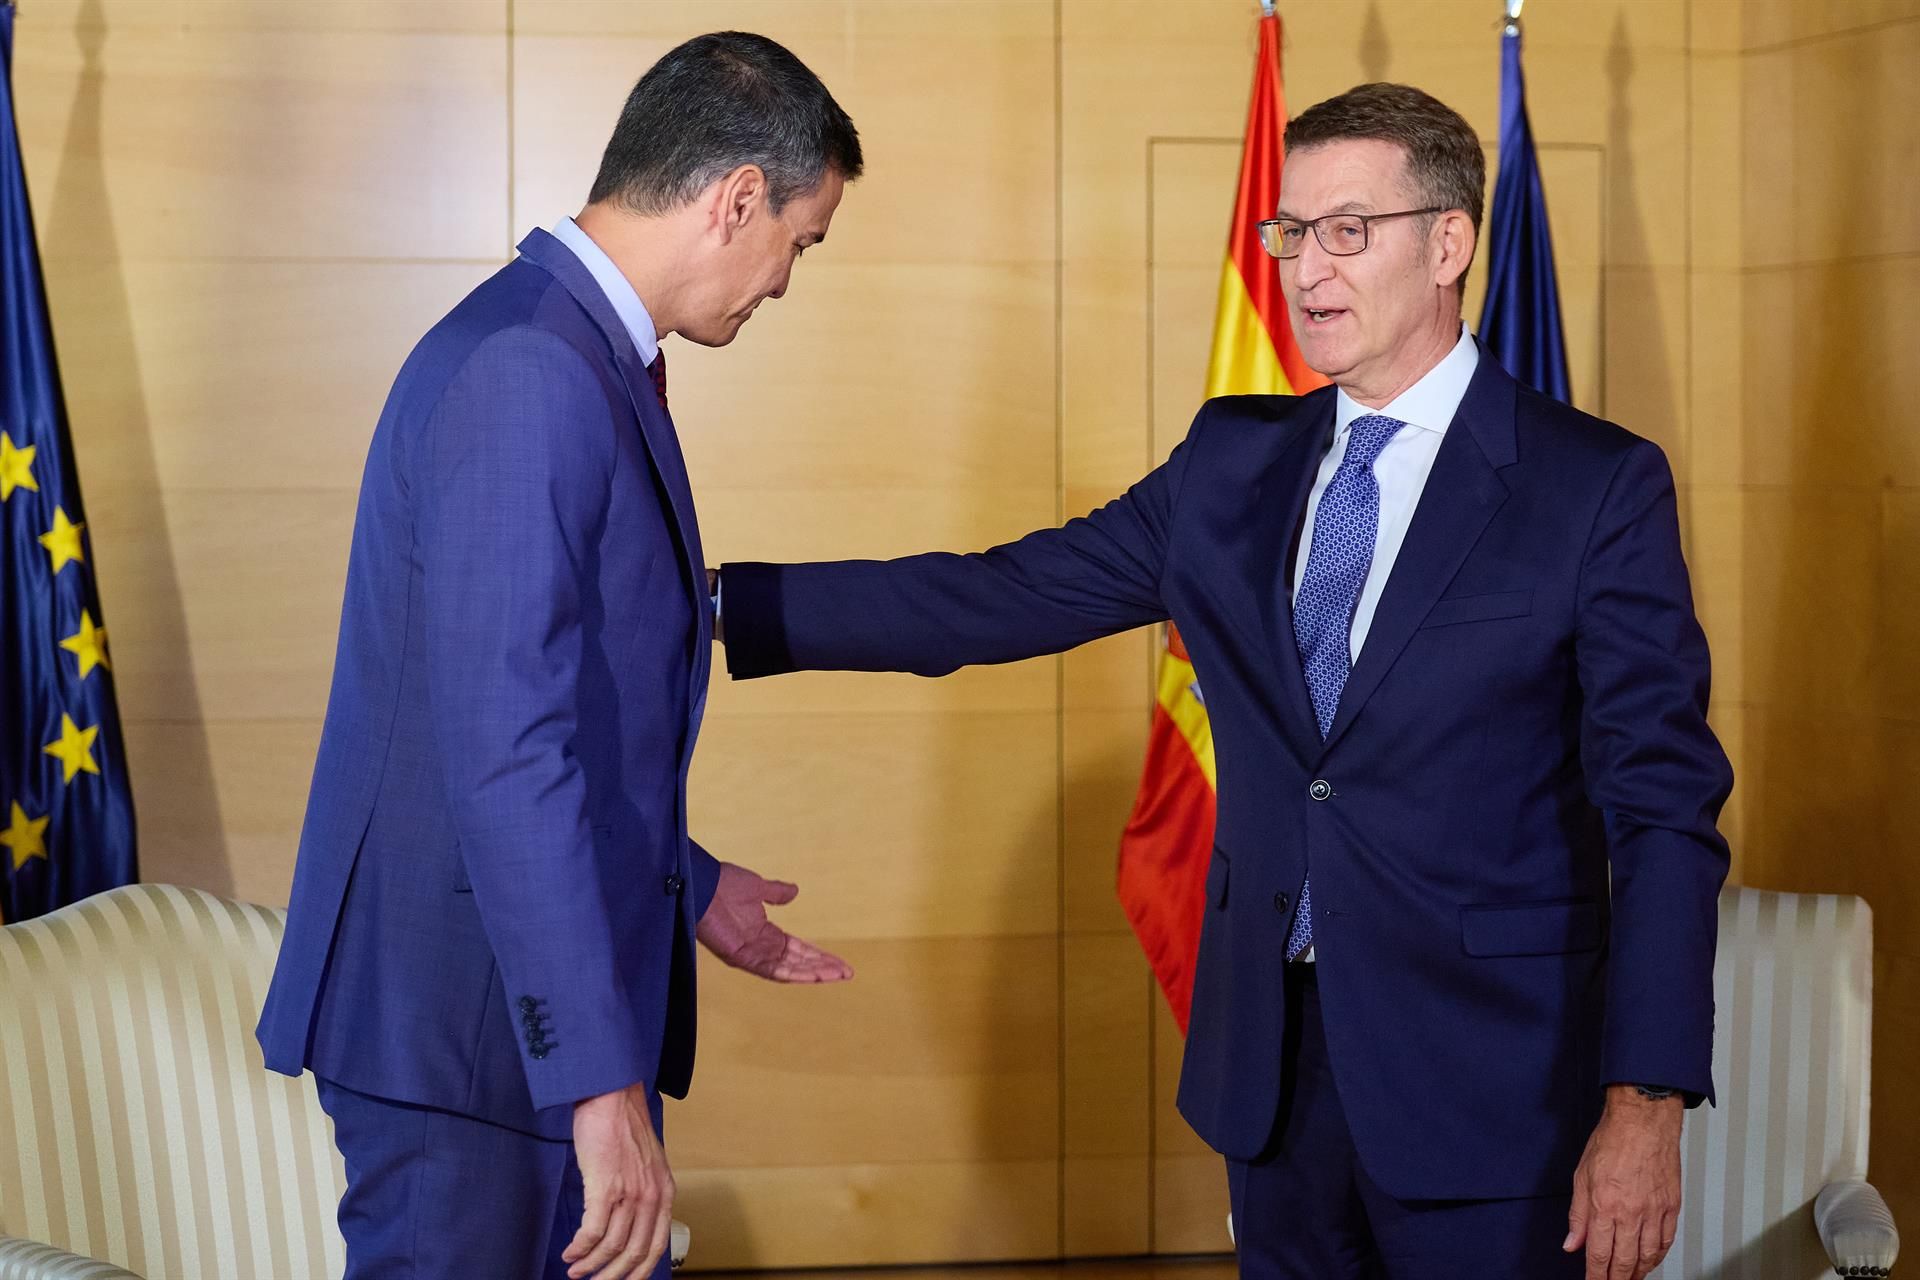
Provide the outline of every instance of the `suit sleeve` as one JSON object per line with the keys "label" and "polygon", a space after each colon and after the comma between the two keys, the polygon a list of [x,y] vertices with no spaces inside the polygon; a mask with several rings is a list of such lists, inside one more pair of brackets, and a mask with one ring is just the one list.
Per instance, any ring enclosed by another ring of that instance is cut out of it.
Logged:
{"label": "suit sleeve", "polygon": [[1729,866],[1728,848],[1715,823],[1733,784],[1730,766],[1708,723],[1709,659],[1705,637],[1696,619],[1681,547],[1673,482],[1665,457],[1655,445],[1640,441],[1620,463],[1598,515],[1582,565],[1575,639],[1577,665],[1584,696],[1582,756],[1589,796],[1604,818],[1612,875],[1612,932],[1602,1066],[1604,1082],[1661,1085],[1683,1090],[1691,1104],[1712,1099],[1713,966],[1717,934],[1717,898]]}
{"label": "suit sleeve", "polygon": [[745,679],[800,670],[898,671],[939,677],[967,665],[1006,663],[1063,651],[1097,638],[1163,620],[1169,615],[1161,587],[1177,499],[1207,407],[1168,460],[1119,497],[1088,515],[978,554],[931,553],[887,561],[850,561],[793,565],[733,563],[722,569],[727,664],[732,678]]}
{"label": "suit sleeve", "polygon": [[[606,391],[584,357],[553,334],[519,328],[494,335],[480,346],[449,385],[430,422],[416,476],[415,508],[424,597],[427,677],[434,734],[441,743],[449,806],[484,929],[500,971],[533,1103],[543,1109],[649,1080],[659,1061],[659,1030],[642,1028],[618,968],[607,891],[595,859],[583,770],[573,750],[578,677],[583,657],[582,596],[610,496],[615,425]],[[543,1040],[520,1034],[524,1011],[537,1017]]]}
{"label": "suit sleeve", "polygon": [[697,923],[704,917],[716,893],[720,867],[720,862],[697,842],[690,841],[690,873],[693,917]]}

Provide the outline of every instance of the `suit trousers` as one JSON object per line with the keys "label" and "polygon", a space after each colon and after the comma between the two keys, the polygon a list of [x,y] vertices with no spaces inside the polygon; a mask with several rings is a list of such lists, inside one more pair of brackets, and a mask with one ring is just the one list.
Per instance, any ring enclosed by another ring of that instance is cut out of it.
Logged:
{"label": "suit trousers", "polygon": [[1284,1085],[1273,1137],[1258,1160],[1227,1162],[1240,1275],[1248,1280],[1556,1280],[1584,1275],[1584,1255],[1562,1252],[1572,1193],[1528,1199],[1433,1201],[1402,1201],[1387,1194],[1370,1179],[1355,1149],[1328,1058],[1314,964],[1286,965],[1287,1021],[1283,1037]]}
{"label": "suit trousers", "polygon": [[[347,1244],[346,1280],[564,1280],[568,1269],[560,1256],[580,1226],[584,1212],[583,1183],[571,1142],[545,1139],[455,1113],[372,1097],[319,1079],[319,1100],[334,1123],[336,1145],[344,1158],[348,1184],[340,1204],[339,1223]],[[661,1101],[657,1092],[649,1100],[657,1132],[661,1125]],[[670,1260],[663,1254],[652,1279],[671,1276]]]}

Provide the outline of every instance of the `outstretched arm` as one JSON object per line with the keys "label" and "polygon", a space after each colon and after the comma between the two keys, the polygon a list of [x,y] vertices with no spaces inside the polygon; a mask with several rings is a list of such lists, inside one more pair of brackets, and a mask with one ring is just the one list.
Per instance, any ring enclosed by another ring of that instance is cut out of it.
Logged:
{"label": "outstretched arm", "polygon": [[736,680],[806,669],[901,671],[936,677],[968,665],[1004,663],[1069,649],[1090,640],[1166,619],[1161,582],[1173,533],[1173,513],[1192,447],[1190,442],[1119,498],[1061,528],[1043,530],[979,554],[930,553],[889,561],[850,561],[796,565],[741,563],[725,565],[720,580],[728,668]]}

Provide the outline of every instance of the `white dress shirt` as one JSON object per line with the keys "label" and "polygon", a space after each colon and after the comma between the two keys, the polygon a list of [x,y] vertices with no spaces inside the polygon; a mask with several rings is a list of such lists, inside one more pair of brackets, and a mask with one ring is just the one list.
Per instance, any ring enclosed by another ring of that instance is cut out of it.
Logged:
{"label": "white dress shirt", "polygon": [[1479,361],[1478,347],[1463,323],[1459,341],[1437,366],[1383,408],[1373,411],[1355,401],[1342,389],[1337,391],[1335,437],[1320,466],[1306,509],[1304,530],[1293,573],[1293,589],[1296,599],[1306,570],[1320,498],[1343,460],[1354,419],[1376,413],[1407,423],[1377,457],[1374,470],[1380,493],[1379,519],[1372,561],[1350,627],[1350,656],[1357,661],[1381,597],[1444,436],[1465,395]]}
{"label": "white dress shirt", "polygon": [[[1342,389],[1336,391],[1336,435],[1321,464],[1306,508],[1304,529],[1293,574],[1293,590],[1296,600],[1307,566],[1320,499],[1344,457],[1353,420],[1373,412],[1407,423],[1377,456],[1373,469],[1380,492],[1380,510],[1373,555],[1350,628],[1350,659],[1357,661],[1378,605],[1441,444],[1480,361],[1477,345],[1463,323],[1460,340],[1442,361],[1393,401],[1377,411],[1359,404]],[[1308,963],[1317,962],[1317,946],[1311,944],[1299,960]]]}
{"label": "white dress shirt", "polygon": [[658,354],[659,341],[653,320],[634,288],[604,251],[569,217],[564,217],[551,227],[551,234],[570,250],[588,270],[628,331],[643,364],[651,366]]}

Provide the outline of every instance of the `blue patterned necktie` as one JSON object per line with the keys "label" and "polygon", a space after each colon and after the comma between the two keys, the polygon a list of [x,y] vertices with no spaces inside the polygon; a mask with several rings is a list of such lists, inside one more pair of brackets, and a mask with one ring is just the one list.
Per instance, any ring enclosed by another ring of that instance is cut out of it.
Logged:
{"label": "blue patterned necktie", "polygon": [[[1307,564],[1294,605],[1294,629],[1299,654],[1322,740],[1329,734],[1351,666],[1351,623],[1371,565],[1379,521],[1380,491],[1372,468],[1379,454],[1405,424],[1385,415],[1366,414],[1351,421],[1345,455],[1319,499]],[[1286,946],[1286,960],[1296,960],[1312,943],[1310,879],[1304,885]]]}

